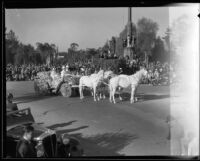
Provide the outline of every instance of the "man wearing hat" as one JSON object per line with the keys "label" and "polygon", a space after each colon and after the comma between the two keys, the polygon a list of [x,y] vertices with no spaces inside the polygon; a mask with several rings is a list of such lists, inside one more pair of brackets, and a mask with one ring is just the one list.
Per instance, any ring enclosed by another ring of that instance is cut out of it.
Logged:
{"label": "man wearing hat", "polygon": [[17,153],[17,157],[22,158],[36,158],[37,156],[36,148],[34,147],[36,147],[36,143],[33,139],[33,135],[34,129],[32,126],[28,125],[24,127],[24,133],[22,137],[18,143],[16,148],[17,150],[16,155]]}

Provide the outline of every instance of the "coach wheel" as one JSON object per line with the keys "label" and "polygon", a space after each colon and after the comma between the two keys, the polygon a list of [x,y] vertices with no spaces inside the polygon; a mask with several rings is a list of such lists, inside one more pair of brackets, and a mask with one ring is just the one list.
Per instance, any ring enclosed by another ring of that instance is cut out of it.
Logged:
{"label": "coach wheel", "polygon": [[63,97],[70,97],[72,94],[72,90],[70,85],[66,84],[62,84],[61,89],[60,87],[60,91]]}

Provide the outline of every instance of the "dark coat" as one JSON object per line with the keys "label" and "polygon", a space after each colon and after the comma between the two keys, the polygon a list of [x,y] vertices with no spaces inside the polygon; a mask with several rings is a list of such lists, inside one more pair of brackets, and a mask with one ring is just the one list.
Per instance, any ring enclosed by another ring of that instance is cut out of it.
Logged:
{"label": "dark coat", "polygon": [[17,104],[15,103],[7,103],[7,111],[14,111],[18,110]]}
{"label": "dark coat", "polygon": [[22,138],[22,140],[21,138],[17,145],[17,154],[16,152],[17,157],[24,158],[35,158],[37,157],[37,153],[35,148],[36,144],[36,143],[32,141],[30,142],[29,142],[26,140]]}

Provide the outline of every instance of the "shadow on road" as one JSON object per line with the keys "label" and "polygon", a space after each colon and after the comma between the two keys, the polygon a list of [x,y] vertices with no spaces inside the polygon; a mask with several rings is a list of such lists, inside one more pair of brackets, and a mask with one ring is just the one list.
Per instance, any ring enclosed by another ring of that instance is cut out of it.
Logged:
{"label": "shadow on road", "polygon": [[53,96],[47,95],[46,96],[44,95],[30,94],[31,95],[27,95],[20,97],[18,97],[14,98],[14,102],[16,102],[18,104],[23,103],[27,103],[35,101],[37,101],[50,98],[51,97]]}
{"label": "shadow on road", "polygon": [[74,120],[66,123],[61,123],[52,125],[47,127],[47,128],[54,129],[55,129],[59,127],[63,127],[68,126],[77,121],[78,120]]}
{"label": "shadow on road", "polygon": [[107,133],[94,135],[86,137],[83,137],[80,133],[78,134],[74,134],[70,135],[73,136],[77,138],[80,142],[84,149],[86,156],[122,156],[122,154],[119,154],[119,152],[134,140],[138,138],[138,136],[124,133]]}
{"label": "shadow on road", "polygon": [[[112,133],[106,133],[88,136],[83,136],[82,133],[78,133],[76,131],[87,128],[90,126],[81,126],[77,128],[68,128],[66,129],[56,130],[56,133],[59,135],[66,134],[64,135],[69,135],[70,137],[74,137],[79,140],[84,150],[86,156],[120,156],[119,152],[134,140],[138,139],[139,138],[138,135],[134,134],[129,134],[120,132]],[[55,129],[61,127],[63,127],[68,126],[77,121],[78,120],[74,120],[66,123],[55,124],[48,127],[46,128]],[[77,133],[71,133],[70,135],[70,132],[75,132]]]}
{"label": "shadow on road", "polygon": [[[146,94],[136,94],[136,96],[140,102],[140,100],[143,101],[154,100],[159,99],[163,99],[168,98],[171,96],[169,94],[165,95],[160,95]],[[132,96],[128,93],[122,93],[121,95],[123,99],[123,101],[130,101],[130,96]],[[118,97],[118,95],[115,96]]]}
{"label": "shadow on road", "polygon": [[139,98],[142,98],[143,101],[149,100],[162,99],[168,98],[171,96],[168,94],[166,95],[144,95],[142,96],[138,95]]}
{"label": "shadow on road", "polygon": [[90,127],[88,126],[81,126],[77,128],[71,128],[59,130],[58,130],[55,129],[65,127],[71,125],[73,125],[71,124],[75,122],[78,120],[74,120],[66,123],[61,123],[52,125],[47,127],[48,128],[53,130],[56,130],[56,132],[56,133],[60,135],[61,134],[65,134],[76,131]]}
{"label": "shadow on road", "polygon": [[90,127],[88,126],[81,126],[77,128],[71,128],[62,130],[58,130],[56,131],[58,135],[59,134],[67,134],[68,133],[77,131],[83,129]]}

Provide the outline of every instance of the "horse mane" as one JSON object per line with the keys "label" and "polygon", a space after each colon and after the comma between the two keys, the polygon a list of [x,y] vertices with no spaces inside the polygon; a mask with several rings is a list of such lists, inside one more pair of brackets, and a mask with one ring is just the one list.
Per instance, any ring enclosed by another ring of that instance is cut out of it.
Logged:
{"label": "horse mane", "polygon": [[129,77],[133,78],[133,77],[137,79],[138,82],[141,78],[142,74],[141,71],[144,69],[141,69],[139,70],[134,74]]}
{"label": "horse mane", "polygon": [[104,72],[104,70],[100,70],[97,74],[99,75],[101,72]]}

